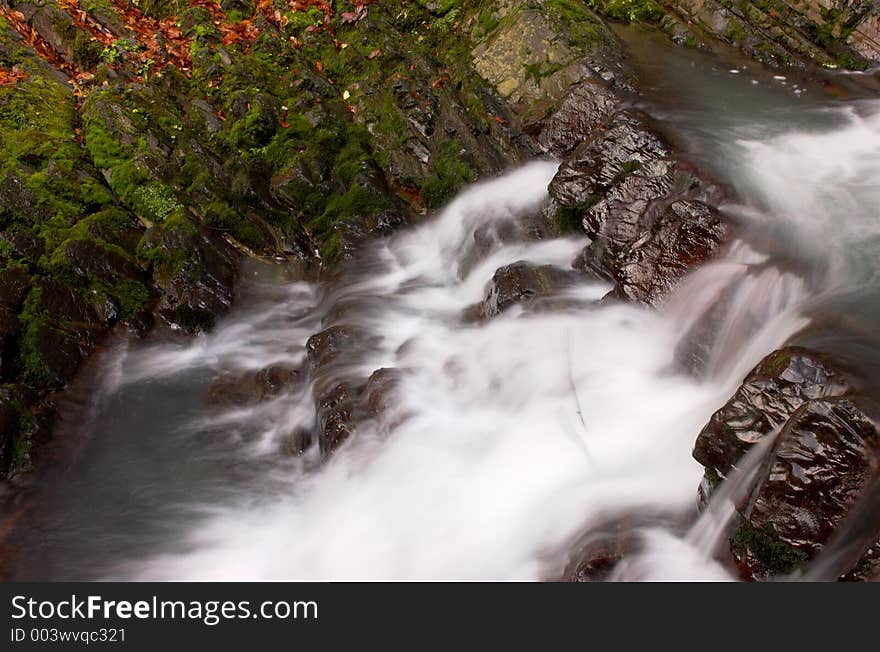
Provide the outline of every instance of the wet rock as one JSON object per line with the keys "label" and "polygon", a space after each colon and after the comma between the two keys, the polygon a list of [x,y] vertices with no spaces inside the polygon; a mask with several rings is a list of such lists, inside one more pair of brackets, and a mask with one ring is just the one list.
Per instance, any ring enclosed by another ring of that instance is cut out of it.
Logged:
{"label": "wet rock", "polygon": [[790,418],[782,429],[742,513],[743,522],[731,542],[731,549],[742,572],[750,580],[793,571],[815,555],[828,540],[867,485],[880,471],[880,436],[877,429],[877,405],[858,397],[836,397],[811,400],[801,406]]}
{"label": "wet rock", "polygon": [[227,374],[214,381],[208,390],[207,401],[212,404],[223,405],[246,405],[255,404],[276,396],[302,381],[302,371],[285,365],[277,364],[256,371],[239,375]]}
{"label": "wet rock", "polygon": [[62,330],[47,323],[38,323],[31,332],[32,342],[29,351],[32,368],[30,372],[31,382],[36,381],[41,385],[51,387],[64,386],[73,379],[81,363],[90,352],[93,344],[88,339],[84,340],[79,336],[84,335],[83,331]]}
{"label": "wet rock", "polygon": [[716,477],[723,478],[748,450],[753,445],[785,424],[800,407],[810,400],[845,395],[855,390],[856,381],[837,368],[827,356],[799,347],[787,347],[772,353],[763,359],[747,377],[732,398],[712,416],[697,438],[693,456]]}
{"label": "wet rock", "polygon": [[366,381],[353,380],[343,381],[320,393],[316,399],[316,430],[321,454],[327,456],[339,447],[354,433],[357,428],[384,418],[394,408],[394,395],[400,383],[400,371],[392,368],[382,368],[373,372]]}
{"label": "wet rock", "polygon": [[337,385],[328,391],[323,393],[316,401],[316,421],[319,447],[322,454],[326,456],[335,450],[351,436],[355,426],[356,406],[360,388],[353,384],[345,382]]}
{"label": "wet rock", "polygon": [[17,313],[28,288],[30,280],[30,275],[26,267],[19,265],[12,264],[8,266],[0,269],[0,308],[5,309],[13,313]]}
{"label": "wet rock", "polygon": [[335,361],[339,356],[363,343],[364,335],[356,327],[344,325],[334,325],[310,337],[306,343],[307,357],[313,373],[319,369]]}
{"label": "wet rock", "polygon": [[576,562],[570,565],[565,574],[565,580],[572,582],[600,582],[609,580],[616,566],[627,556],[637,552],[640,545],[640,538],[636,532],[628,530],[622,530],[618,532],[601,532],[592,536],[588,540],[578,552]]}
{"label": "wet rock", "polygon": [[594,79],[588,79],[574,87],[564,98],[548,119],[543,123],[538,142],[545,151],[556,157],[566,157],[572,150],[583,142],[590,140],[604,121],[611,117],[619,106],[619,101],[611,90],[603,83]]}
{"label": "wet rock", "polygon": [[46,205],[40,204],[35,194],[27,185],[26,180],[27,176],[23,170],[18,172],[12,171],[5,173],[0,181],[0,216],[6,214],[19,217],[28,220],[42,221],[51,218],[51,211]]}
{"label": "wet rock", "polygon": [[142,270],[132,261],[116,251],[102,246],[92,240],[75,240],[68,243],[64,249],[64,254],[74,274],[87,281],[95,279],[111,284],[120,279],[137,279],[144,276]]}
{"label": "wet rock", "polygon": [[728,237],[728,232],[717,211],[708,205],[692,200],[681,200],[673,203],[661,214],[651,227],[647,240],[630,248],[617,265],[615,277],[618,293],[627,299],[647,303],[651,303],[665,296],[692,270],[712,257]]}
{"label": "wet rock", "polygon": [[13,255],[26,261],[31,264],[36,264],[44,253],[45,245],[43,239],[35,234],[30,229],[24,228],[17,228],[7,231],[0,232],[0,241],[7,242],[11,247]]}
{"label": "wet rock", "polygon": [[560,290],[577,282],[582,277],[579,273],[547,265],[538,266],[522,261],[498,269],[494,275],[481,308],[481,315],[486,318],[494,317],[515,304],[529,302],[540,299],[549,299]]}
{"label": "wet rock", "polygon": [[385,414],[394,407],[394,394],[400,385],[401,377],[399,370],[391,368],[380,368],[371,374],[364,389],[361,401],[362,408],[370,418],[378,418]]}
{"label": "wet rock", "polygon": [[722,197],[722,190],[703,174],[675,157],[670,146],[662,136],[647,125],[645,116],[629,111],[616,113],[608,127],[592,140],[577,147],[563,163],[550,185],[550,192],[559,210],[582,220],[583,228],[594,243],[584,257],[584,266],[615,280],[617,297],[648,303],[658,303],[688,271],[710,258],[728,238],[728,230],[713,205]]}
{"label": "wet rock", "polygon": [[226,312],[231,305],[238,263],[238,254],[222,240],[203,233],[180,229],[170,230],[150,229],[145,236],[145,244],[159,262],[154,266],[153,279],[161,294],[157,309],[159,315],[172,326],[191,332],[197,332],[211,328],[218,317]]}
{"label": "wet rock", "polygon": [[880,61],[880,48],[877,41],[880,10],[873,2],[852,2],[847,0],[778,0],[772,3],[731,3],[720,0],[677,0],[664,5],[665,10],[675,12],[691,25],[699,25],[702,30],[718,39],[743,50],[746,54],[771,67],[796,66],[812,63],[833,67],[848,67],[863,68],[867,60]]}

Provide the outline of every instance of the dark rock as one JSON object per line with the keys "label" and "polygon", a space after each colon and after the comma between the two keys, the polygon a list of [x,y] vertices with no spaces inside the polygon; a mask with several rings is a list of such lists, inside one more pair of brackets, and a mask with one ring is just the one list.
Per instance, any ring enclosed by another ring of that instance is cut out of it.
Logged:
{"label": "dark rock", "polygon": [[368,422],[382,419],[393,406],[394,394],[400,383],[400,374],[398,370],[391,368],[382,368],[373,372],[367,381],[347,380],[334,385],[327,390],[321,392],[316,384],[315,389],[321,393],[316,394],[316,431],[321,453],[326,456],[335,450],[351,436],[357,428]]}
{"label": "dark rock", "polygon": [[356,405],[360,388],[350,383],[340,383],[316,399],[316,419],[319,447],[322,454],[326,456],[336,449],[349,438],[355,428]]}
{"label": "dark rock", "polygon": [[728,238],[728,231],[712,205],[722,197],[721,189],[704,175],[676,158],[666,140],[646,123],[646,116],[630,111],[620,111],[594,139],[579,145],[563,163],[550,185],[550,193],[559,209],[582,216],[583,228],[594,243],[586,253],[583,267],[615,279],[617,297],[648,303],[656,303],[666,295],[688,271],[709,259]]}
{"label": "dark rock", "polygon": [[51,211],[45,204],[40,204],[35,194],[27,185],[25,171],[12,171],[4,173],[0,185],[0,215],[7,214],[18,217],[28,221],[43,221],[51,218]]}
{"label": "dark rock", "polygon": [[120,279],[136,279],[143,276],[142,270],[133,262],[116,251],[102,246],[91,240],[72,240],[65,245],[64,253],[74,274],[87,281],[96,279],[111,284]]}
{"label": "dark rock", "polygon": [[161,262],[154,267],[153,280],[162,293],[158,305],[158,314],[171,325],[193,333],[211,328],[218,317],[226,312],[232,303],[234,286],[238,264],[238,254],[221,239],[202,233],[195,233],[188,230],[171,230],[151,229],[145,236],[146,246],[151,247]]}
{"label": "dark rock", "polygon": [[495,316],[517,303],[530,302],[537,299],[549,299],[560,290],[577,282],[581,277],[579,273],[573,271],[560,269],[550,265],[537,266],[521,261],[498,269],[494,275],[482,305],[482,316],[489,318]]}
{"label": "dark rock", "polygon": [[828,540],[867,485],[880,471],[880,438],[875,417],[877,406],[858,397],[836,397],[811,400],[802,405],[786,423],[779,435],[742,513],[744,521],[733,538],[731,549],[744,575],[751,580],[791,571],[814,556]]}
{"label": "dark rock", "polygon": [[391,368],[381,368],[372,373],[364,389],[361,401],[362,407],[367,415],[372,418],[378,418],[387,413],[394,405],[394,394],[402,381],[399,370]]}
{"label": "dark rock", "polygon": [[0,387],[0,474],[5,475],[12,463],[14,439],[19,435],[20,412],[17,400],[9,388]]}
{"label": "dark rock", "polygon": [[364,341],[364,335],[355,327],[343,325],[337,325],[328,328],[310,337],[306,344],[307,355],[312,371],[314,372],[336,360],[340,354],[358,346]]}
{"label": "dark rock", "polygon": [[79,291],[52,277],[42,277],[35,282],[36,301],[35,302],[35,312],[48,314],[55,320],[69,327],[88,329],[100,327],[101,321],[93,307]]}
{"label": "dark rock", "polygon": [[732,398],[714,414],[698,436],[693,454],[699,462],[723,479],[748,450],[753,445],[785,424],[795,411],[810,400],[843,395],[854,391],[855,381],[839,369],[824,355],[798,347],[788,347],[772,353],[762,360],[746,378]]}
{"label": "dark rock", "polygon": [[256,372],[251,372],[241,375],[227,374],[214,381],[208,390],[207,399],[208,403],[224,405],[228,404],[241,405],[255,404],[278,395],[301,380],[301,371],[284,365],[271,365]]}
{"label": "dark rock", "polygon": [[25,267],[18,265],[11,265],[4,268],[0,268],[0,308],[8,310],[14,314],[18,312],[30,281],[30,275]]}
{"label": "dark rock", "polygon": [[538,142],[545,151],[556,157],[565,157],[581,143],[590,139],[601,124],[617,110],[620,100],[600,81],[588,79],[576,85],[564,98],[550,117],[543,123]]}
{"label": "dark rock", "polygon": [[87,356],[91,348],[88,341],[84,342],[77,338],[77,334],[42,323],[37,326],[33,335],[33,354],[38,362],[39,367],[38,371],[45,386],[63,386],[73,379],[81,363]]}
{"label": "dark rock", "polygon": [[13,254],[17,257],[23,259],[29,263],[36,264],[44,252],[45,244],[42,238],[34,234],[30,229],[24,228],[18,228],[7,231],[0,232],[0,241],[8,242],[11,246]]}
{"label": "dark rock", "polygon": [[616,270],[617,292],[630,300],[652,303],[667,295],[672,288],[695,267],[709,260],[727,238],[728,232],[717,211],[708,205],[691,199],[673,202],[652,225],[647,240],[630,248],[620,261]]}

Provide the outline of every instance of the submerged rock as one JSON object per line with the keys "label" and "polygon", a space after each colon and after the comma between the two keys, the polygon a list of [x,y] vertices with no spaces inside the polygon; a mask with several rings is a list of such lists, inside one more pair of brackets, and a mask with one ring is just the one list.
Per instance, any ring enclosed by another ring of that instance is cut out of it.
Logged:
{"label": "submerged rock", "polygon": [[521,261],[499,268],[494,274],[486,295],[481,305],[480,315],[485,318],[494,317],[514,305],[549,300],[561,290],[576,283],[583,278],[581,274],[571,270],[565,270],[549,265],[536,265]]}
{"label": "submerged rock", "polygon": [[209,403],[221,405],[246,405],[255,404],[279,395],[284,391],[300,383],[303,375],[301,370],[280,364],[274,364],[257,371],[238,375],[234,374],[226,374],[214,381],[208,390],[207,399]]}
{"label": "submerged rock", "polygon": [[394,403],[394,392],[398,389],[400,377],[398,369],[382,368],[373,372],[366,381],[346,381],[338,384],[316,397],[316,422],[317,438],[322,455],[327,456],[342,445],[355,431],[358,427],[362,427],[368,422],[373,422],[389,415]]}

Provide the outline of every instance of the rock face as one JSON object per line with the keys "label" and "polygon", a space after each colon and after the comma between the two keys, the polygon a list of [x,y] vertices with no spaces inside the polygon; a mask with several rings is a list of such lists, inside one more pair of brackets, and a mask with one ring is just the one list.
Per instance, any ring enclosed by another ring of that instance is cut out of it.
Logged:
{"label": "rock face", "polygon": [[830,68],[845,68],[864,70],[873,62],[880,61],[880,7],[872,0],[674,0],[662,3],[651,0],[639,0],[625,3],[612,0],[591,0],[590,5],[600,13],[614,20],[626,22],[644,22],[656,25],[680,45],[712,50],[717,40],[739,48],[746,54],[771,67],[799,67],[815,64]]}
{"label": "rock face", "polygon": [[713,256],[728,237],[728,230],[711,204],[720,201],[723,192],[716,184],[673,155],[671,148],[662,136],[647,125],[645,116],[628,111],[619,111],[591,138],[580,144],[562,164],[550,187],[550,193],[557,205],[557,214],[565,215],[567,221],[579,220],[592,242],[584,263],[616,282],[615,294],[619,297],[646,303],[656,303],[690,270]]}
{"label": "rock face", "polygon": [[[880,474],[880,440],[877,428],[877,405],[860,394],[860,382],[830,357],[799,347],[790,347],[772,353],[758,365],[727,404],[713,416],[698,438],[693,456],[707,468],[701,491],[704,501],[715,485],[729,473],[748,449],[763,438],[775,436],[774,442],[761,467],[748,497],[739,510],[739,522],[731,538],[731,551],[745,579],[760,579],[795,571],[818,554],[868,485]],[[866,541],[867,555],[849,571],[848,579],[866,578],[876,571],[877,550],[872,541]]]}

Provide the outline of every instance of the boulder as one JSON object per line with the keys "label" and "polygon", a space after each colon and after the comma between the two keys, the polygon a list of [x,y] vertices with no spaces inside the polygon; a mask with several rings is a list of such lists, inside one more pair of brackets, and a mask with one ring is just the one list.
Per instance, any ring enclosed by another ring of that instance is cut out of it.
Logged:
{"label": "boulder", "polygon": [[[814,557],[828,541],[867,486],[880,472],[880,437],[876,420],[877,406],[861,397],[833,397],[811,400],[803,404],[784,425],[760,473],[741,515],[743,520],[731,540],[731,550],[743,576],[750,580],[791,572]],[[869,549],[869,557],[861,565],[860,574],[870,574],[879,568],[875,550]]]}
{"label": "boulder", "polygon": [[696,460],[707,468],[707,474],[715,478],[724,478],[730,470],[754,444],[784,425],[797,409],[810,400],[841,396],[853,392],[857,382],[839,368],[825,355],[799,347],[787,347],[769,354],[748,374],[735,394],[721,409],[714,413],[697,438],[693,454]]}
{"label": "boulder", "polygon": [[714,206],[723,196],[722,189],[706,175],[675,156],[671,147],[659,132],[648,126],[646,117],[633,111],[621,111],[591,140],[580,144],[563,163],[550,185],[550,192],[558,210],[581,221],[583,228],[592,241],[580,265],[617,282],[615,292],[618,297],[655,305],[693,268],[711,258],[729,238],[728,230]]}

